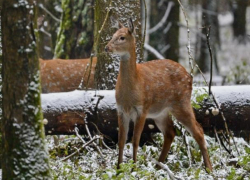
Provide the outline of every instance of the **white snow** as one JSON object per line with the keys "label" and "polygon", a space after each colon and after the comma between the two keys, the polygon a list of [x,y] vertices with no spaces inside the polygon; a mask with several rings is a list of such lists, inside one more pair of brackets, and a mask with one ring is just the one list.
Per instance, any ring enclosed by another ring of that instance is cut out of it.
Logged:
{"label": "white snow", "polygon": [[[89,108],[95,108],[98,103],[98,109],[116,109],[115,92],[114,90],[85,91],[81,91],[75,90],[76,91],[59,93],[42,94],[42,107],[43,111],[60,111],[75,110],[88,107]],[[246,85],[240,86],[212,86],[212,91],[217,99],[218,99],[219,103],[223,102],[227,102],[229,101],[235,104],[250,103],[250,87]],[[193,87],[193,96],[209,92],[207,87]],[[199,90],[199,94],[197,94],[197,89]]]}
{"label": "white snow", "polygon": [[232,24],[234,19],[232,13],[228,12],[224,14],[219,14],[218,17],[220,27],[221,26],[228,26]]}
{"label": "white snow", "polygon": [[42,109],[45,111],[55,111],[68,110],[69,107],[71,109],[69,110],[74,110],[79,109],[85,107],[90,107],[94,108],[97,104],[99,97],[102,98],[98,105],[99,110],[100,109],[105,108],[115,109],[116,108],[116,104],[114,95],[114,91],[110,90],[96,91],[82,91],[74,90],[76,91],[59,93],[42,94],[41,98],[42,100]]}

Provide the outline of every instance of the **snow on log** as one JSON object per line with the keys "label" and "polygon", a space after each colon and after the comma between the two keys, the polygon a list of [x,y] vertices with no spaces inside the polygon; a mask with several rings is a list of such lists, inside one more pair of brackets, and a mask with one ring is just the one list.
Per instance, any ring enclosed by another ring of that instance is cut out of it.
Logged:
{"label": "snow on log", "polygon": [[[49,121],[45,126],[46,134],[75,134],[74,131],[76,125],[79,129],[81,134],[85,133],[84,123],[87,122],[90,129],[96,133],[99,131],[116,142],[118,130],[116,110],[115,94],[115,90],[87,91],[77,91],[58,93],[42,94],[42,106],[44,117]],[[232,130],[236,135],[240,135],[249,138],[250,126],[250,86],[212,86],[212,91],[217,99],[226,118],[230,130]],[[212,109],[215,107],[214,103],[208,100],[205,100],[200,104],[201,108],[194,110],[198,121],[203,127],[205,131],[211,135],[213,126],[216,126],[217,130],[224,129],[224,123],[220,115],[215,116],[216,112]],[[152,132],[158,132],[158,129],[152,120],[148,120],[144,128],[144,134],[142,134],[142,138],[146,135],[148,135]],[[206,93],[206,88],[198,87],[193,90],[192,98],[195,102],[202,94]],[[133,135],[130,132],[129,136]]]}

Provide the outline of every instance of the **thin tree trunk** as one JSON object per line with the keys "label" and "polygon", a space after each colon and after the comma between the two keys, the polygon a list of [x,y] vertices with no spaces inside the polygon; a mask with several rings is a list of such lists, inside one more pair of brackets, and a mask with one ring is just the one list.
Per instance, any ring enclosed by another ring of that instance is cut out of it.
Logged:
{"label": "thin tree trunk", "polygon": [[110,17],[111,15],[120,20],[120,22],[126,25],[126,21],[131,17],[135,25],[136,35],[136,44],[137,48],[136,51],[137,57],[137,61],[141,61],[143,58],[142,50],[141,19],[140,0],[133,1],[127,0],[110,0],[106,1],[102,0],[96,0],[95,5],[95,52],[97,55],[97,59],[98,59],[96,68],[95,77],[98,89],[114,89],[116,83],[116,79],[118,74],[119,60],[117,57],[113,57],[109,54],[105,53],[104,48],[111,37],[116,30],[116,29],[112,28]]}
{"label": "thin tree trunk", "polygon": [[39,67],[38,62],[38,57],[36,51],[36,37],[35,33],[36,25],[36,6],[33,0],[21,1],[10,0],[2,2],[2,23],[3,43],[3,65],[2,69],[3,83],[2,89],[3,97],[2,142],[3,153],[2,164],[2,176],[3,180],[22,179],[50,179],[48,159],[48,154],[45,149],[44,132],[42,121],[43,118],[41,109],[40,94],[40,80],[38,71]]}

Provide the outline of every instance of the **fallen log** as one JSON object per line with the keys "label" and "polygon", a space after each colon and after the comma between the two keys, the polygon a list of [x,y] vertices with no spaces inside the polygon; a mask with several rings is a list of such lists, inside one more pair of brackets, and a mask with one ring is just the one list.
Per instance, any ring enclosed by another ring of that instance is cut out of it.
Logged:
{"label": "fallen log", "polygon": [[[89,128],[94,132],[98,133],[98,131],[110,138],[115,142],[117,141],[117,134],[118,132],[115,97],[115,90],[89,91],[76,91],[61,93],[42,94],[42,106],[44,117],[48,120],[48,124],[45,127],[46,134],[56,135],[61,134],[75,134],[74,131],[76,125],[79,129],[79,134],[85,134],[84,122],[88,122]],[[242,136],[249,139],[250,125],[250,86],[215,86],[211,88],[221,107],[221,108],[226,118],[229,129],[233,131],[238,136]],[[224,123],[220,115],[215,116],[212,114],[212,110],[215,106],[212,101],[204,99],[200,104],[200,109],[194,109],[197,120],[203,127],[204,131],[212,136],[213,129],[214,125],[218,130],[224,129]],[[143,133],[147,135],[153,132],[158,132],[158,129],[152,120],[147,120]],[[192,98],[194,102],[203,97],[207,90],[201,87],[193,89]],[[131,132],[129,132],[129,136],[132,136]]]}

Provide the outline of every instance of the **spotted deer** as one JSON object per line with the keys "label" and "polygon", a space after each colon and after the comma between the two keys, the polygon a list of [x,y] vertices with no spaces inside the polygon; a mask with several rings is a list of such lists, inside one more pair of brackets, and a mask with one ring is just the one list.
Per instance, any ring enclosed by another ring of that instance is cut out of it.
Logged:
{"label": "spotted deer", "polygon": [[164,141],[161,153],[159,157],[159,162],[164,162],[170,148],[172,142],[175,136],[175,131],[170,113],[180,122],[184,125],[198,143],[200,149],[204,159],[205,167],[212,171],[212,169],[204,137],[204,133],[202,128],[196,120],[191,104],[192,78],[190,74],[186,71],[184,67],[174,61],[165,59],[161,60],[155,60],[139,64],[136,63],[136,49],[134,33],[134,26],[131,18],[128,22],[128,27],[126,27],[118,21],[114,21],[115,25],[118,29],[114,34],[112,38],[105,47],[105,51],[115,54],[120,55],[120,66],[119,73],[116,85],[116,98],[118,117],[118,123],[119,127],[118,140],[119,152],[117,169],[123,161],[123,151],[127,136],[130,121],[134,121],[134,126],[132,142],[133,146],[133,159],[136,163],[138,147],[141,135],[146,119],[149,118],[153,119],[155,123],[164,136]]}
{"label": "spotted deer", "polygon": [[[39,59],[41,76],[41,83],[42,91],[43,93],[62,92],[66,92],[81,88],[84,89],[87,87],[87,82],[89,82],[88,84],[88,88],[92,88],[93,89],[95,88],[94,83],[94,75],[97,58],[93,56],[91,68],[91,72],[89,72],[90,68],[91,60],[89,59],[57,59],[47,60]],[[89,75],[89,79],[88,81],[88,77]],[[83,87],[78,87],[81,86]]]}

